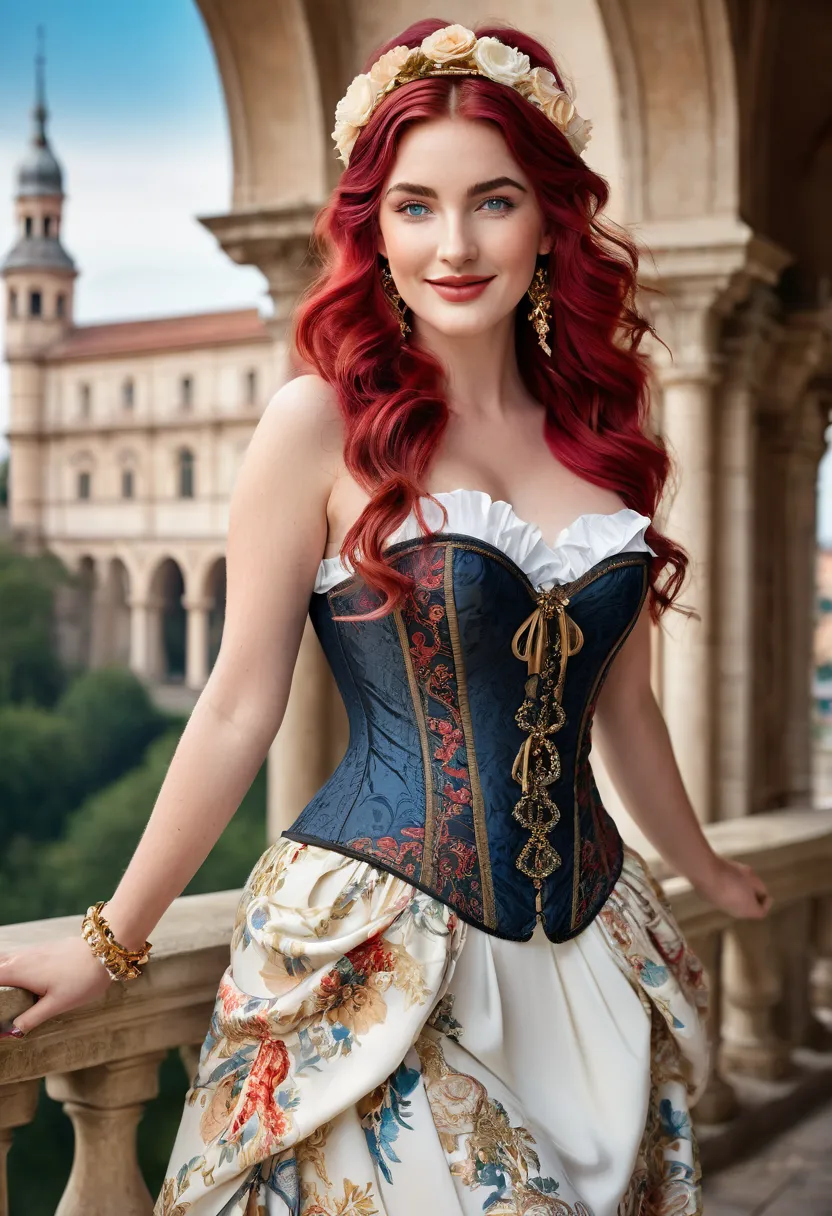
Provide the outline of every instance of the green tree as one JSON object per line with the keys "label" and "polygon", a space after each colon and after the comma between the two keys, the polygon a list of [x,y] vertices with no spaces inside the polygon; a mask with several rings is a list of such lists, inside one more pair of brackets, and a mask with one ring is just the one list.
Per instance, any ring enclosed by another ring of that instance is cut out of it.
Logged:
{"label": "green tree", "polygon": [[153,704],[145,686],[129,669],[117,667],[109,667],[84,672],[73,681],[57,704],[57,712],[73,726],[80,763],[85,776],[85,793],[95,791],[112,782],[140,763],[148,745],[164,731],[169,721]]}
{"label": "green tree", "polygon": [[57,586],[68,577],[60,563],[52,555],[29,557],[16,553],[9,545],[0,545],[0,704],[26,702],[48,707],[54,704],[66,684],[67,674],[58,656],[54,634],[54,600]]}
{"label": "green tree", "polygon": [[0,705],[0,832],[7,848],[13,838],[19,835],[34,841],[53,839],[58,835],[64,820],[83,794],[83,783],[73,726],[67,719],[36,706]]}

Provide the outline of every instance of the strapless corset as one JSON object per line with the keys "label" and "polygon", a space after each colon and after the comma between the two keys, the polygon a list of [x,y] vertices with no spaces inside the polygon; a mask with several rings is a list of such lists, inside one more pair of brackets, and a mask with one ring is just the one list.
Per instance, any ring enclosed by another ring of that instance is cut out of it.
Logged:
{"label": "strapless corset", "polygon": [[[309,613],[346,706],[351,735],[343,760],[284,834],[293,840],[321,845],[363,858],[399,875],[453,907],[462,918],[499,937],[529,939],[539,917],[549,938],[558,942],[576,935],[594,918],[620,876],[622,841],[598,794],[589,763],[592,717],[605,674],[639,615],[647,591],[650,553],[643,536],[649,520],[631,511],[579,518],[551,547],[509,507],[473,490],[436,495],[449,510],[448,529],[426,537],[409,518],[385,550],[397,567],[415,579],[415,589],[405,606],[377,621],[333,621],[377,608],[381,598],[333,558],[322,562]],[[442,517],[428,500],[424,505],[429,524],[438,529]]]}

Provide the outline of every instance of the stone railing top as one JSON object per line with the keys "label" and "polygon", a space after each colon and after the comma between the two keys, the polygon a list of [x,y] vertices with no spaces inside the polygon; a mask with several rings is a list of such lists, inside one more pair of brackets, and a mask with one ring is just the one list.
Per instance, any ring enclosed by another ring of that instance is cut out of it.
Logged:
{"label": "stone railing top", "polygon": [[[126,984],[113,983],[102,999],[49,1020],[20,1042],[0,1040],[0,1084],[83,1067],[201,1041],[208,1025],[219,978],[229,960],[230,940],[240,891],[228,891],[178,898],[165,913],[152,936],[152,958],[140,980]],[[0,952],[78,934],[81,915],[0,926]],[[0,1022],[5,1024],[33,1003],[30,995],[20,990],[0,987]]]}
{"label": "stone railing top", "polygon": [[[0,1040],[0,1084],[68,1071],[202,1041],[210,1019],[219,979],[228,962],[230,939],[240,892],[228,891],[177,899],[152,933],[153,955],[142,978],[134,983],[113,984],[101,1000],[50,1020],[21,1041]],[[720,853],[753,865],[766,881],[779,906],[832,892],[832,810],[812,811],[789,810],[768,813],[707,826],[707,835]],[[709,904],[683,878],[670,876],[663,860],[646,848],[641,853],[661,881],[686,934],[694,939],[727,927],[732,919]],[[79,933],[80,915],[0,927],[0,952]],[[6,1023],[33,1003],[30,995],[18,989],[0,988],[0,1022]]]}

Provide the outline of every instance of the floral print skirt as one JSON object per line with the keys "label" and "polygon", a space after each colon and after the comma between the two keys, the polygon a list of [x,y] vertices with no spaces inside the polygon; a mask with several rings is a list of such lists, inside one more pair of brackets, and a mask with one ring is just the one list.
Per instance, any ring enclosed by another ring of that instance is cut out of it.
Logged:
{"label": "floral print skirt", "polygon": [[702,1211],[698,1159],[688,1111],[707,1074],[706,987],[700,963],[687,947],[663,895],[639,856],[628,849],[621,877],[598,917],[573,941],[552,944],[539,928],[528,942],[507,942],[465,924],[445,904],[366,862],[281,838],[261,856],[242,894],[231,949],[154,1216],[524,1216],[693,1216]]}

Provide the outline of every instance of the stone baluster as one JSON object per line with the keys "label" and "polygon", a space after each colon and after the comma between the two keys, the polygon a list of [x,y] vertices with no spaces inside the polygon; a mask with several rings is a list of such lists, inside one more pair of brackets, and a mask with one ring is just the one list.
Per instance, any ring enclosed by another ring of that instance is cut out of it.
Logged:
{"label": "stone baluster", "polygon": [[62,1103],[73,1124],[75,1135],[75,1149],[72,1170],[64,1193],[55,1216],[111,1216],[116,1209],[120,1216],[151,1216],[153,1200],[139,1169],[136,1146],[136,1129],[145,1104],[158,1094],[158,1067],[167,1053],[155,1052],[147,1055],[46,1077],[46,1086],[49,1096]]}
{"label": "stone baluster", "polygon": [[787,1076],[792,1070],[790,1045],[778,1032],[778,1009],[783,993],[783,967],[774,923],[770,917],[762,920],[739,921],[725,932],[722,977],[724,1000],[721,1063],[727,1071],[758,1079],[773,1080]]}
{"label": "stone baluster", "polygon": [[722,937],[721,932],[713,932],[701,938],[691,938],[691,946],[702,962],[708,977],[710,992],[710,1001],[708,1025],[711,1048],[711,1067],[707,1086],[695,1108],[695,1118],[698,1123],[715,1124],[727,1122],[736,1113],[738,1105],[735,1090],[722,1074],[719,1053],[721,1038],[723,1000],[721,979]]}
{"label": "stone baluster", "polygon": [[40,1081],[35,1079],[0,1086],[0,1216],[9,1216],[10,1208],[7,1179],[7,1158],[12,1141],[13,1129],[30,1123],[34,1118],[37,1109]]}
{"label": "stone baluster", "polygon": [[811,999],[813,1008],[820,1010],[832,1016],[832,896],[825,896],[817,901],[815,916],[814,937],[814,963],[811,975]]}

